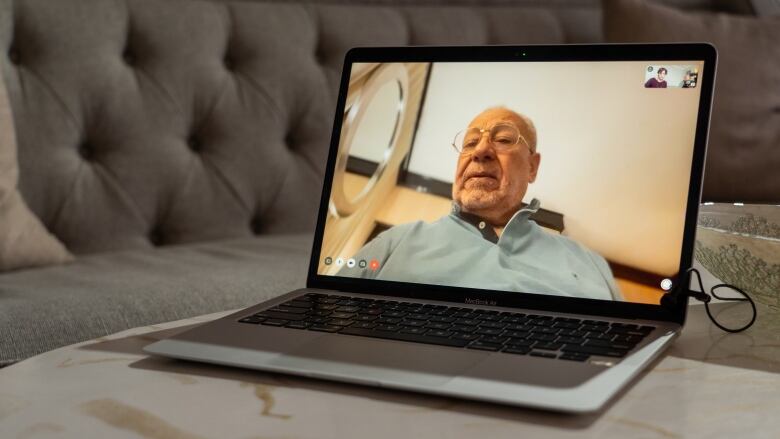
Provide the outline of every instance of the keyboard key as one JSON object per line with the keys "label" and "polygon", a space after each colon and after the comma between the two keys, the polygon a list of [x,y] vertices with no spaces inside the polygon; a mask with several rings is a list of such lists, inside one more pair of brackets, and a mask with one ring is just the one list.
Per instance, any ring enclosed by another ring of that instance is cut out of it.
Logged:
{"label": "keyboard key", "polygon": [[338,311],[344,312],[348,312],[350,313],[359,311],[360,308],[357,306],[340,306],[335,310]]}
{"label": "keyboard key", "polygon": [[316,316],[328,316],[332,314],[332,311],[319,309],[311,312],[310,314]]}
{"label": "keyboard key", "polygon": [[505,327],[505,329],[509,330],[518,331],[530,332],[534,327],[533,325],[519,324],[510,324]]}
{"label": "keyboard key", "polygon": [[383,314],[384,310],[380,308],[370,307],[371,308],[366,308],[360,311],[362,315],[363,314],[369,315],[376,316]]}
{"label": "keyboard key", "polygon": [[507,337],[487,336],[483,336],[480,340],[481,342],[488,343],[492,343],[503,344],[509,340],[509,338]]}
{"label": "keyboard key", "polygon": [[[448,323],[444,323],[432,322],[425,325],[427,328],[431,329],[446,330],[450,328],[450,324]],[[424,323],[426,322],[421,322]]]}
{"label": "keyboard key", "polygon": [[629,344],[616,342],[612,341],[600,340],[588,339],[582,346],[589,346],[609,348],[631,350],[634,346],[633,344]]}
{"label": "keyboard key", "polygon": [[464,347],[470,342],[463,340],[458,340],[449,338],[437,337],[431,337],[426,334],[421,335],[382,331],[348,327],[341,331],[340,334],[345,334],[378,338],[393,340],[406,341],[454,347]]}
{"label": "keyboard key", "polygon": [[255,324],[259,324],[265,320],[267,319],[264,317],[253,316],[249,316],[239,320],[239,322],[244,323]]}
{"label": "keyboard key", "polygon": [[628,352],[627,350],[599,347],[591,347],[575,345],[564,345],[561,350],[565,352],[576,353],[590,355],[595,355],[611,357],[624,357]]}
{"label": "keyboard key", "polygon": [[475,333],[485,335],[490,335],[495,336],[499,335],[503,333],[503,329],[484,328],[480,328],[475,331]]}
{"label": "keyboard key", "polygon": [[426,325],[426,322],[422,320],[404,320],[398,324],[409,327],[422,327]]}
{"label": "keyboard key", "polygon": [[362,314],[355,317],[354,316],[354,320],[361,321],[373,321],[377,319],[379,317],[372,315],[368,315]]}
{"label": "keyboard key", "polygon": [[435,316],[430,319],[431,322],[449,323],[453,323],[456,319],[452,317],[439,316]]}
{"label": "keyboard key", "polygon": [[553,342],[557,338],[555,335],[535,333],[530,336],[526,339],[531,340],[542,342]]}
{"label": "keyboard key", "polygon": [[628,324],[616,322],[614,322],[609,325],[613,328],[622,328],[628,330],[636,330],[638,329],[638,325],[634,324]]}
{"label": "keyboard key", "polygon": [[419,327],[407,327],[401,331],[401,333],[414,334],[423,334],[427,332],[428,330],[427,328]]}
{"label": "keyboard key", "polygon": [[589,355],[578,354],[572,353],[562,353],[558,358],[560,359],[573,361],[577,361],[581,362],[586,361],[589,357]]}
{"label": "keyboard key", "polygon": [[518,339],[510,338],[505,344],[508,346],[516,347],[518,348],[523,347],[530,348],[533,344],[538,342],[531,340]]}
{"label": "keyboard key", "polygon": [[314,307],[315,310],[321,310],[330,311],[334,310],[338,308],[338,306],[334,304],[319,304]]}
{"label": "keyboard key", "polygon": [[400,318],[393,318],[381,317],[376,320],[376,322],[383,324],[392,324],[394,325],[399,323],[403,320]]}
{"label": "keyboard key", "polygon": [[578,330],[563,330],[557,334],[564,336],[577,337],[584,338],[587,334],[587,332]]}
{"label": "keyboard key", "polygon": [[337,312],[333,312],[330,316],[331,318],[344,319],[350,319],[356,316],[356,314],[354,313]]}
{"label": "keyboard key", "polygon": [[478,340],[471,343],[468,347],[470,349],[475,349],[489,351],[497,351],[501,349],[502,345],[495,343],[485,343]]}
{"label": "keyboard key", "polygon": [[382,317],[393,318],[401,318],[407,315],[407,313],[406,312],[396,311],[390,311],[382,314]]}
{"label": "keyboard key", "polygon": [[271,326],[283,326],[289,323],[289,321],[287,320],[269,318],[260,324]]}
{"label": "keyboard key", "polygon": [[286,325],[285,326],[289,328],[298,329],[305,329],[310,326],[310,324],[306,322],[300,321],[294,321],[296,322],[291,322]]}
{"label": "keyboard key", "polygon": [[374,328],[378,325],[376,323],[368,322],[358,322],[350,326],[353,327],[368,329]]}
{"label": "keyboard key", "polygon": [[585,337],[586,339],[607,340],[611,340],[615,336],[611,334],[605,334],[593,332],[588,332]]}
{"label": "keyboard key", "polygon": [[478,318],[483,321],[496,322],[500,322],[503,318],[502,316],[498,315],[494,315],[490,314],[492,315],[483,315]]}
{"label": "keyboard key", "polygon": [[651,326],[640,326],[637,331],[646,334],[648,334],[657,328]]}
{"label": "keyboard key", "polygon": [[460,332],[465,332],[472,333],[478,329],[478,326],[462,325],[455,324],[455,325],[450,326],[450,330]]}
{"label": "keyboard key", "polygon": [[602,333],[606,332],[609,328],[610,327],[604,326],[586,325],[582,325],[580,329],[582,331],[589,332]]}
{"label": "keyboard key", "polygon": [[449,337],[453,335],[454,333],[450,331],[440,330],[429,330],[426,334],[426,335],[436,337]]}
{"label": "keyboard key", "polygon": [[279,306],[276,307],[271,309],[268,311],[277,312],[281,312],[295,314],[304,314],[308,312],[308,309],[291,307]]}
{"label": "keyboard key", "polygon": [[459,319],[455,321],[456,324],[463,325],[476,326],[480,324],[481,322],[480,320],[470,319]]}
{"label": "keyboard key", "polygon": [[525,355],[532,351],[531,350],[531,349],[527,347],[519,346],[508,346],[501,351],[505,353],[520,355]]}
{"label": "keyboard key", "polygon": [[535,333],[548,334],[556,334],[561,331],[560,330],[560,329],[549,327],[540,327],[538,326],[533,328],[531,332]]}
{"label": "keyboard key", "polygon": [[552,342],[554,343],[542,342],[538,342],[532,347],[535,349],[543,350],[556,351],[560,349],[563,345],[562,343]]}
{"label": "keyboard key", "polygon": [[518,331],[504,331],[501,335],[503,336],[515,338],[524,338],[528,337],[531,333],[530,332]]}
{"label": "keyboard key", "polygon": [[278,312],[266,311],[262,311],[264,312],[257,313],[256,316],[263,317],[270,319],[287,320],[304,320],[309,316],[298,314],[282,313]]}
{"label": "keyboard key", "polygon": [[398,325],[382,324],[381,324],[376,327],[376,330],[380,331],[395,332],[396,332],[402,329],[403,327]]}
{"label": "keyboard key", "polygon": [[557,338],[556,342],[567,344],[575,344],[580,345],[585,342],[586,338],[574,337],[565,336],[561,336]]}
{"label": "keyboard key", "polygon": [[329,325],[325,324],[317,324],[309,327],[308,329],[315,331],[326,332],[327,332],[331,333],[336,332],[342,329],[342,326]]}
{"label": "keyboard key", "polygon": [[498,322],[484,321],[480,323],[480,327],[485,328],[491,328],[502,329],[506,327],[507,323]]}
{"label": "keyboard key", "polygon": [[615,342],[632,344],[634,345],[640,342],[643,338],[644,337],[636,336],[618,335],[612,340]]}
{"label": "keyboard key", "polygon": [[531,356],[547,358],[556,358],[557,356],[556,354],[548,352],[535,351],[531,351],[529,355]]}
{"label": "keyboard key", "polygon": [[308,308],[306,309],[313,307],[313,303],[309,301],[305,301],[297,299],[287,302],[283,303],[282,306],[292,307],[303,308]]}
{"label": "keyboard key", "polygon": [[430,319],[431,317],[430,315],[423,313],[410,313],[404,318],[409,319],[426,320],[426,321]]}
{"label": "keyboard key", "polygon": [[462,340],[471,341],[478,339],[481,335],[470,333],[456,333],[451,337],[454,339]]}
{"label": "keyboard key", "polygon": [[327,321],[327,324],[333,326],[348,326],[354,323],[352,320],[348,319],[331,319]]}
{"label": "keyboard key", "polygon": [[582,323],[588,325],[600,325],[609,326],[609,323],[605,321],[591,320],[583,320]]}

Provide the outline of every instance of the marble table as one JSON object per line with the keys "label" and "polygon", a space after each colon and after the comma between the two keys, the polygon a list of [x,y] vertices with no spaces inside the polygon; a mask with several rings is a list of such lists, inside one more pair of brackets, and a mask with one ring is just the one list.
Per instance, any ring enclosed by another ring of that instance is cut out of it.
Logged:
{"label": "marble table", "polygon": [[575,416],[432,396],[149,357],[141,352],[144,345],[183,329],[227,314],[221,313],[136,329],[51,351],[0,370],[0,438],[318,438],[601,438],[780,438],[780,316],[761,312],[756,326],[744,334],[724,334],[709,323],[702,307],[692,305],[685,331],[668,353],[597,415]]}

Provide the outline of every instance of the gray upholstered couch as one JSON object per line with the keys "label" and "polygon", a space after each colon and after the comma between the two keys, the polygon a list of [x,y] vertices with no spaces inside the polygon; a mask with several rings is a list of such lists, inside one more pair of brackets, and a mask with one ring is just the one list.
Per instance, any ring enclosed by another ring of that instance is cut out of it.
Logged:
{"label": "gray upholstered couch", "polygon": [[[428,1],[426,6],[367,0],[363,5],[326,2],[313,4],[248,1],[155,0],[0,0],[0,66],[6,80],[18,134],[21,192],[32,210],[77,258],[70,264],[0,274],[0,364],[7,364],[53,348],[132,327],[249,305],[296,287],[303,287],[343,54],[355,45],[576,43],[603,41],[599,1]],[[731,12],[750,13],[749,2],[690,0],[673,2],[686,9],[729,8]]]}

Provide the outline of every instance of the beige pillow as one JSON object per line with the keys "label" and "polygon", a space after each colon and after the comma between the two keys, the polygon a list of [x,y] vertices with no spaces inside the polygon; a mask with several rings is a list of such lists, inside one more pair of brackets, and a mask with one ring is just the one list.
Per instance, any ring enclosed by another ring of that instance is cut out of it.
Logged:
{"label": "beige pillow", "polygon": [[665,6],[637,0],[604,0],[604,30],[608,42],[680,42],[703,41],[712,43],[718,50],[718,64],[704,184],[703,201],[745,202],[779,204],[780,197],[780,17],[757,17],[706,13],[689,13]]}
{"label": "beige pillow", "polygon": [[14,126],[5,84],[0,74],[0,271],[10,270],[65,262],[73,258],[58,239],[47,231],[41,222],[28,208],[17,189],[18,171]]}

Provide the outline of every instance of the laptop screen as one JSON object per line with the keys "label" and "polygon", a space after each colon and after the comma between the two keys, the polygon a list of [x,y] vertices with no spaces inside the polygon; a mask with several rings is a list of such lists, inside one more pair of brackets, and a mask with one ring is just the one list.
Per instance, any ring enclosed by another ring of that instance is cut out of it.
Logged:
{"label": "laptop screen", "polygon": [[703,60],[675,61],[352,63],[341,132],[317,268],[320,275],[653,304],[657,304],[679,271],[700,95]]}

